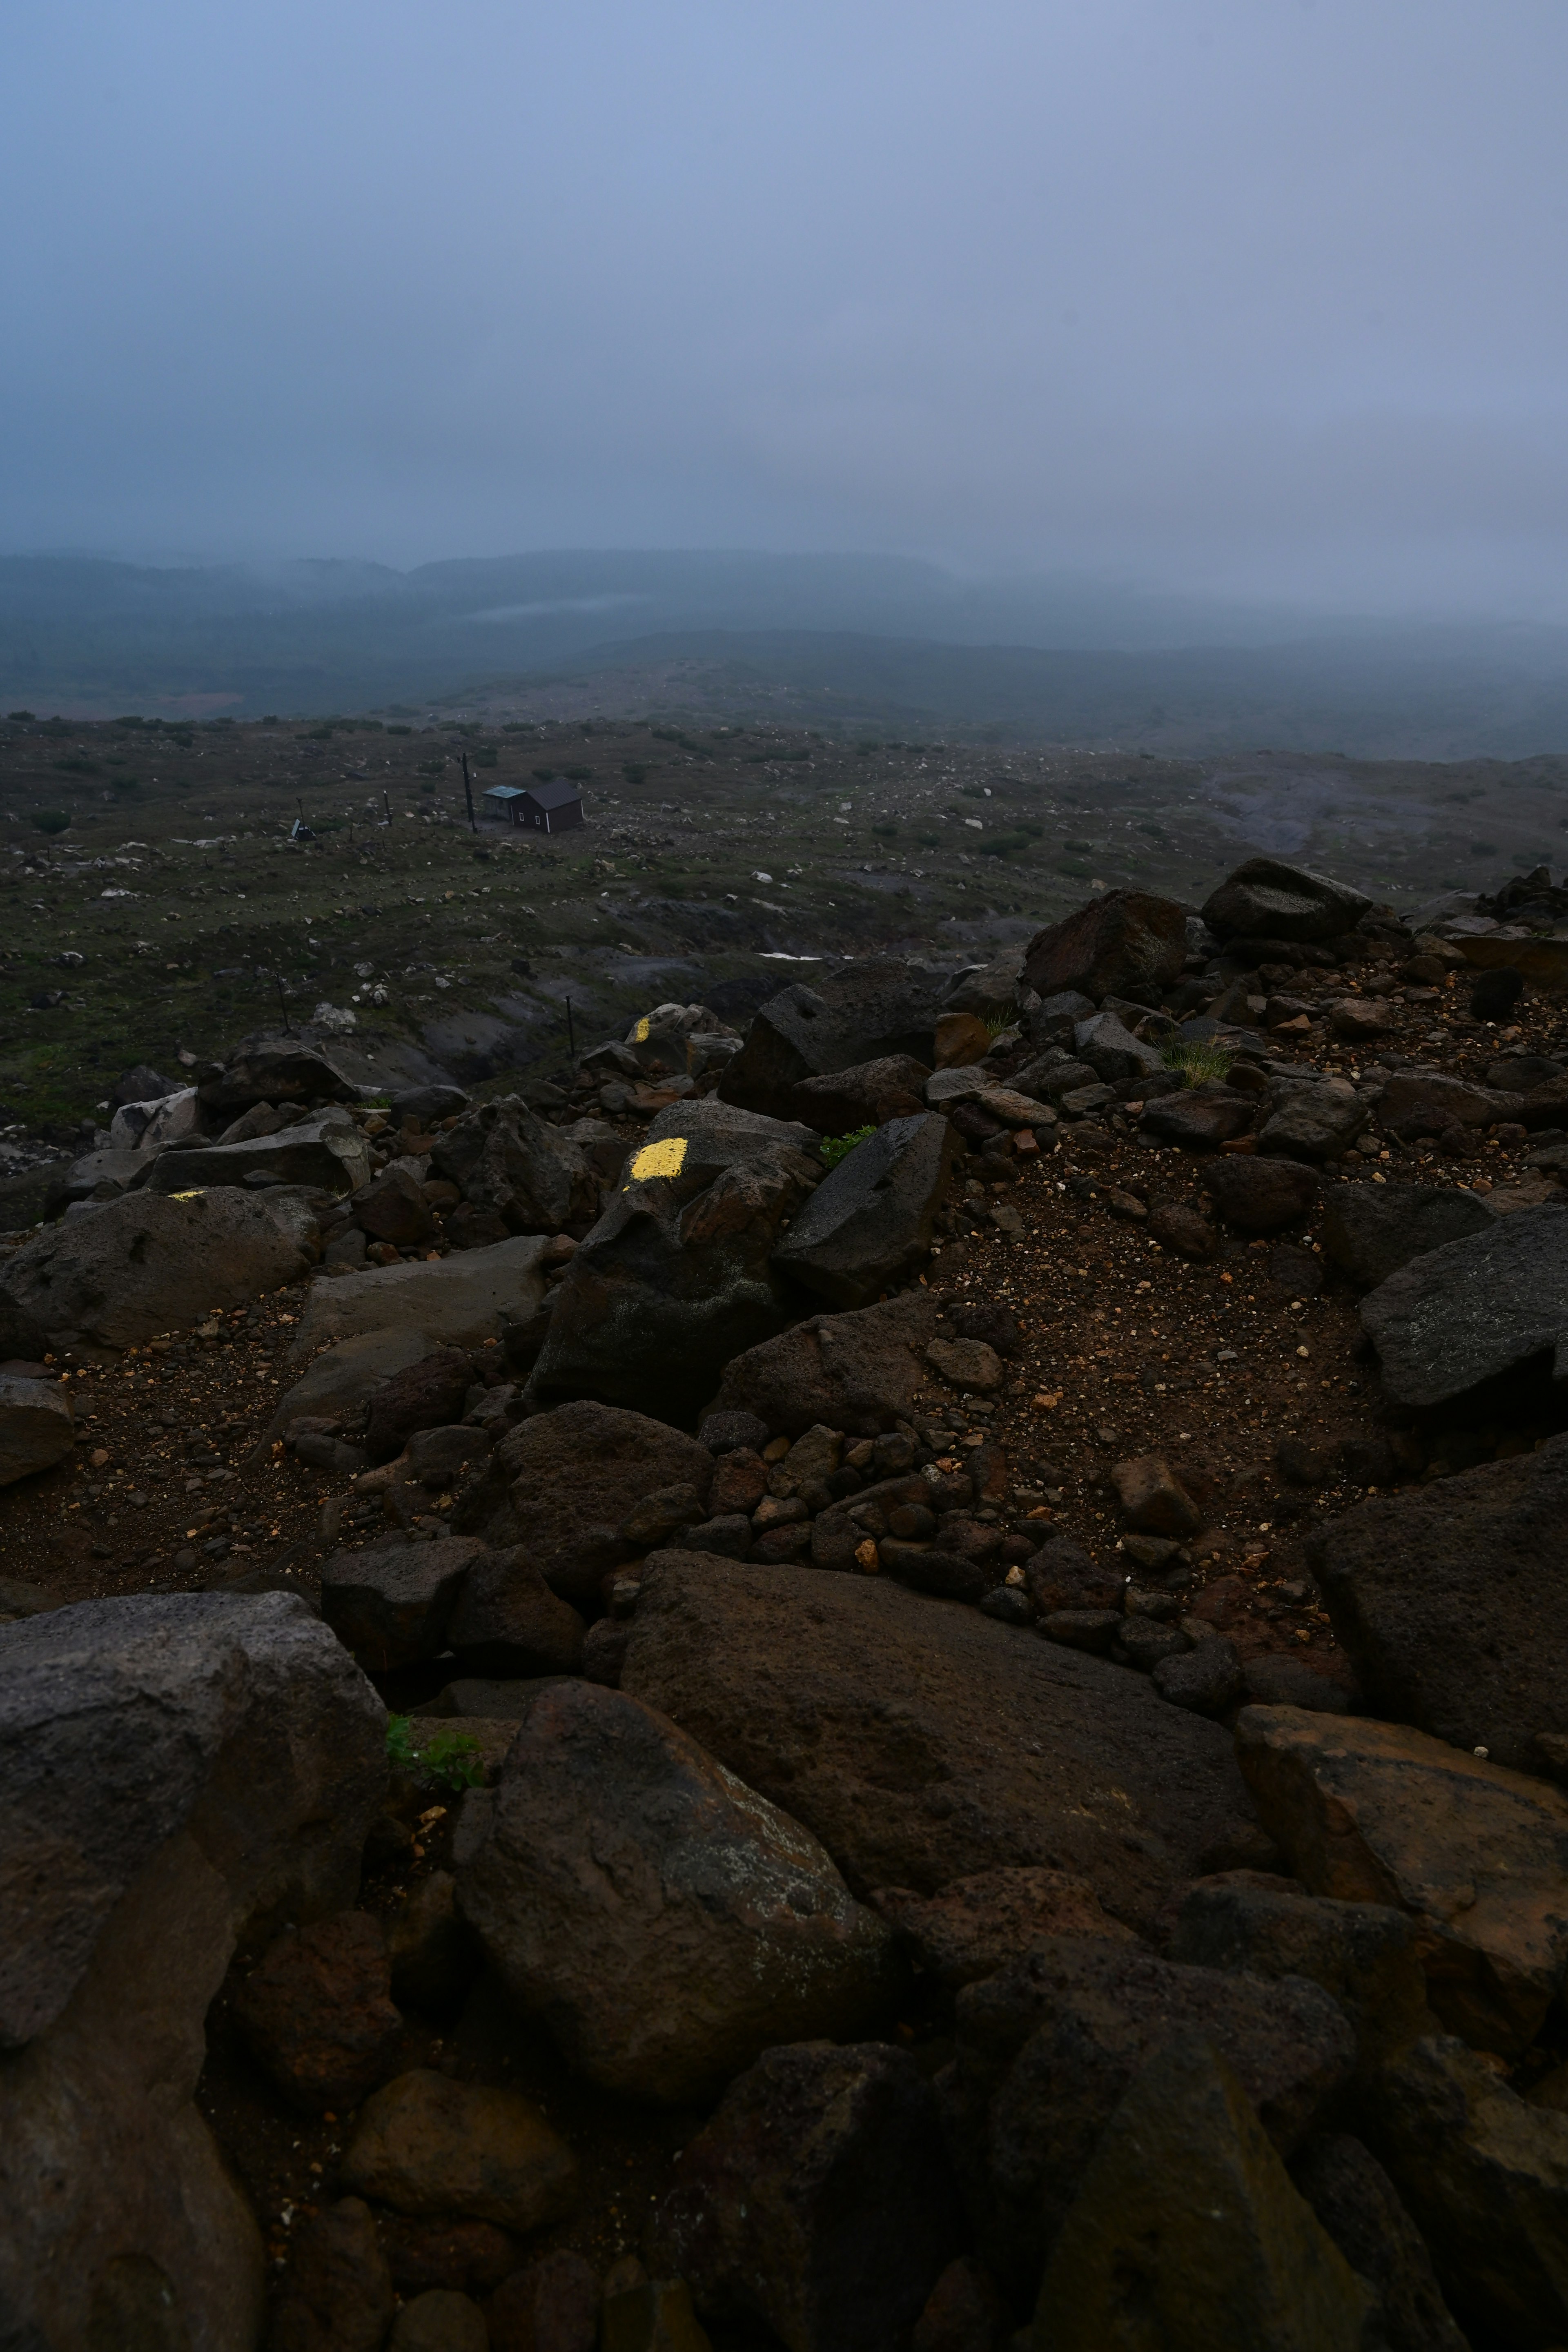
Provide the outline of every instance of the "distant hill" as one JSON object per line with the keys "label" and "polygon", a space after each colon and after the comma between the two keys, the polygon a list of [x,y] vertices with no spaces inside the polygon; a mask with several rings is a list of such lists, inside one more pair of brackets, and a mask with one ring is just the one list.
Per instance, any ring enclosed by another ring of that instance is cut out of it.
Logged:
{"label": "distant hill", "polygon": [[1363,757],[1514,758],[1568,748],[1568,631],[1538,627],[1362,624],[1056,579],[970,583],[918,559],[710,551],[567,551],[424,565],[407,572],[353,561],[164,570],[69,556],[0,558],[0,706],[84,716],[147,712],[317,715],[480,698],[564,713],[580,706],[632,713],[659,707],[748,714],[783,710],[815,726],[959,732],[1159,750],[1337,749]]}

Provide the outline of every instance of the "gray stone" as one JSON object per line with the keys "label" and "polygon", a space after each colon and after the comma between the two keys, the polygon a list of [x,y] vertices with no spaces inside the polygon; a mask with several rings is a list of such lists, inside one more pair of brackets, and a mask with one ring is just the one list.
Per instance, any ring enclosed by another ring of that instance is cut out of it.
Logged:
{"label": "gray stone", "polygon": [[766,1002],[752,1020],[741,1052],[727,1063],[718,1091],[725,1101],[756,1111],[788,1117],[792,1104],[792,1089],[798,1082],[894,1055],[907,1055],[931,1067],[935,1061],[934,1033],[940,1004],[941,981],[919,967],[886,959],[862,957],[820,975],[812,985],[794,983]]}
{"label": "gray stone", "polygon": [[1423,1409],[1445,1403],[1539,1358],[1553,1380],[1568,1377],[1568,1216],[1551,1204],[1517,1212],[1467,1237],[1445,1244],[1407,1263],[1363,1299],[1362,1321],[1378,1351],[1384,1390],[1396,1402]]}
{"label": "gray stone", "polygon": [[1350,1183],[1331,1186],[1325,1203],[1322,1232],[1324,1251],[1335,1265],[1363,1288],[1376,1286],[1417,1256],[1489,1228],[1493,1219],[1479,1197],[1452,1185]]}
{"label": "gray stone", "polygon": [[[446,1630],[446,1639],[468,1673],[482,1676],[574,1674],[581,1670],[585,1627],[579,1612],[552,1591],[527,1550],[520,1547],[482,1553],[471,1561]],[[443,1551],[456,1548],[455,1543],[415,1548]]]}
{"label": "gray stone", "polygon": [[258,1200],[236,1190],[224,1191],[178,1201],[142,1192],[109,1203],[89,1219],[47,1229],[10,1255],[0,1273],[0,1342],[8,1356],[39,1358],[48,1339],[120,1348],[195,1325],[214,1308],[236,1306],[300,1277],[308,1261]]}
{"label": "gray stone", "polygon": [[879,1127],[890,1118],[910,1116],[919,1111],[926,1085],[932,1074],[928,1066],[908,1055],[890,1055],[821,1077],[801,1081],[790,1099],[796,1115],[818,1135],[837,1136],[853,1133],[865,1126]]}
{"label": "gray stone", "polygon": [[1221,2048],[1226,2035],[1190,2038],[1157,2053],[1130,2087],[1089,2159],[1041,2284],[1030,2344],[1038,2352],[1218,2352],[1218,2347],[1268,2347],[1268,2352],[1384,2352],[1373,2292],[1353,2272],[1295,2187]]}
{"label": "gray stone", "polygon": [[1524,1098],[1521,1095],[1499,1092],[1430,1070],[1397,1073],[1384,1082],[1377,1104],[1380,1118],[1393,1132],[1405,1138],[1436,1133],[1447,1125],[1482,1127],[1518,1117]]}
{"label": "gray stone", "polygon": [[773,1432],[797,1436],[818,1423],[859,1436],[876,1436],[919,1413],[931,1385],[922,1351],[938,1331],[939,1308],[931,1292],[918,1289],[852,1313],[814,1317],[781,1335],[744,1351],[726,1364],[711,1412],[748,1412]]}
{"label": "gray stone", "polygon": [[1077,1023],[1091,1016],[1097,1009],[1095,1000],[1075,990],[1063,990],[1047,995],[1026,1013],[1025,1024],[1032,1045],[1060,1048],[1070,1042]]}
{"label": "gray stone", "polygon": [[1104,1012],[1079,1024],[1074,1034],[1075,1051],[1102,1082],[1115,1087],[1147,1076],[1163,1072],[1165,1066],[1158,1050],[1134,1037],[1114,1013]]}
{"label": "gray stone", "polygon": [[58,1382],[0,1374],[0,1486],[53,1466],[71,1452],[76,1432],[69,1391]]}
{"label": "gray stone", "polygon": [[1361,1132],[1366,1122],[1366,1108],[1351,1084],[1344,1079],[1328,1078],[1294,1091],[1268,1118],[1258,1132],[1258,1151],[1314,1161],[1336,1155]]}
{"label": "gray stone", "polygon": [[380,1674],[440,1654],[447,1645],[447,1625],[468,1568],[484,1554],[484,1547],[470,1538],[412,1544],[400,1538],[368,1549],[331,1554],[321,1571],[321,1613],[326,1622],[363,1667]]}
{"label": "gray stone", "polygon": [[773,1265],[837,1308],[864,1307],[910,1276],[927,1260],[936,1215],[948,1196],[961,1142],[946,1118],[931,1112],[889,1121],[844,1158],[803,1204],[773,1255]]}
{"label": "gray stone", "polygon": [[1242,1671],[1234,1643],[1221,1635],[1198,1642],[1188,1653],[1158,1660],[1151,1671],[1155,1688],[1167,1702],[1208,1717],[1219,1717],[1242,1696]]}
{"label": "gray stone", "polygon": [[1350,2265],[1376,2293],[1389,2352],[1469,2352],[1445,2303],[1430,2254],[1387,2173],[1361,2141],[1344,2133],[1328,2133],[1310,2140],[1291,2168],[1293,2181]]}
{"label": "gray stone", "polygon": [[1265,856],[1246,860],[1213,892],[1202,909],[1202,919],[1222,940],[1238,935],[1271,938],[1295,942],[1315,942],[1337,937],[1352,929],[1373,903],[1364,894],[1318,873]]}
{"label": "gray stone", "polygon": [[972,1013],[986,1021],[1011,1021],[1016,1014],[1026,952],[1019,947],[1010,947],[985,964],[973,966],[961,972],[950,985],[942,1000],[942,1011]]}
{"label": "gray stone", "polygon": [[345,1114],[340,1112],[242,1142],[161,1153],[148,1179],[149,1191],[168,1195],[195,1189],[241,1186],[254,1177],[264,1177],[271,1183],[315,1186],[337,1197],[355,1192],[371,1176],[368,1149],[362,1131]]}
{"label": "gray stone", "polygon": [[196,1089],[203,1108],[232,1116],[255,1105],[354,1100],[357,1089],[340,1076],[326,1055],[294,1038],[260,1037],[246,1042],[219,1075],[203,1079]]}
{"label": "gray stone", "polygon": [[88,1602],[0,1626],[0,1748],[8,1801],[0,1835],[6,1937],[0,1969],[0,2031],[9,2047],[0,2176],[0,2302],[19,2344],[168,2342],[95,2331],[94,2311],[114,2315],[116,2284],[137,2268],[163,2279],[192,2345],[252,2345],[264,2315],[263,2249],[251,2214],[193,2101],[205,2057],[205,2018],[239,1941],[340,1908],[355,1895],[364,1834],[385,1799],[384,1709],[340,1646],[297,1597],[195,1595]]}
{"label": "gray stone", "polygon": [[468,1108],[469,1097],[462,1089],[451,1084],[434,1083],[405,1089],[391,1097],[390,1110],[393,1119],[402,1125],[413,1124],[426,1129],[448,1117],[458,1117]]}
{"label": "gray stone", "polygon": [[314,1285],[291,1351],[298,1360],[337,1342],[371,1332],[402,1331],[421,1334],[430,1345],[476,1346],[500,1335],[504,1322],[529,1320],[544,1298],[543,1261],[550,1244],[542,1235],[516,1237],[433,1262],[405,1263]]}
{"label": "gray stone", "polygon": [[582,1145],[540,1118],[520,1097],[484,1103],[463,1117],[457,1127],[439,1135],[430,1153],[431,1174],[456,1184],[471,1208],[493,1212],[513,1235],[553,1234],[572,1227],[584,1232],[600,1210],[599,1181]]}
{"label": "gray stone", "polygon": [[544,1685],[524,1711],[500,1775],[484,1842],[458,1872],[459,1903],[517,2002],[546,2023],[572,2066],[603,2086],[631,2096],[676,2103],[705,2100],[769,2045],[816,2032],[843,2037],[868,2020],[889,1990],[889,1937],[883,1923],[854,1900],[821,1845],[798,1823],[713,1762],[688,1735],[635,1697],[583,1681]]}
{"label": "gray stone", "polygon": [[1495,1763],[1532,1769],[1537,1733],[1568,1734],[1568,1563],[1561,1536],[1568,1508],[1568,1435],[1557,1435],[1531,1454],[1482,1465],[1436,1485],[1370,1499],[1325,1524],[1311,1539],[1309,1555],[1336,1632],[1375,1713],[1415,1725],[1461,1749],[1484,1749]]}
{"label": "gray stone", "polygon": [[622,1688],[667,1712],[731,1770],[788,1809],[820,1838],[857,1892],[894,1885],[928,1893],[979,1869],[1017,1865],[1065,1869],[1088,1881],[1112,1916],[1147,1930],[1173,1885],[1199,1871],[1250,1860],[1261,1848],[1224,1729],[1163,1704],[1144,1679],[1099,1659],[1026,1638],[981,1614],[909,1591],[892,1580],[668,1557],[646,1574],[622,1675]]}
{"label": "gray stone", "polygon": [[[1108,993],[1136,998],[1162,988],[1178,976],[1185,955],[1185,916],[1177,902],[1135,890],[1113,889],[1097,898],[1072,915],[1036,934],[1025,952],[1024,981],[1043,1001],[1036,1020],[1047,1014],[1052,1002],[1064,992],[1083,992],[1097,1005]],[[1041,1043],[1040,1034],[1031,1025],[1031,1036]]]}
{"label": "gray stone", "polygon": [[187,1087],[139,1101],[123,1103],[117,1108],[110,1123],[108,1150],[111,1152],[129,1151],[145,1153],[159,1150],[199,1130],[200,1113],[195,1090]]}

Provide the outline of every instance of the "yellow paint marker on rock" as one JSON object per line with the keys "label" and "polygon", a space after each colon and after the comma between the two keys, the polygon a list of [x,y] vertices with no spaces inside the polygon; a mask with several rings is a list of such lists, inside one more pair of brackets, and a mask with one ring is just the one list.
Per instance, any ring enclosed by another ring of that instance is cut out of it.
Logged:
{"label": "yellow paint marker on rock", "polygon": [[632,1042],[640,1044],[647,1042],[650,1033],[650,1017],[645,1014],[639,1018],[635,1026]]}
{"label": "yellow paint marker on rock", "polygon": [[688,1149],[688,1139],[681,1137],[671,1137],[647,1144],[637,1152],[631,1163],[630,1175],[634,1181],[643,1181],[658,1178],[672,1179],[681,1173]]}

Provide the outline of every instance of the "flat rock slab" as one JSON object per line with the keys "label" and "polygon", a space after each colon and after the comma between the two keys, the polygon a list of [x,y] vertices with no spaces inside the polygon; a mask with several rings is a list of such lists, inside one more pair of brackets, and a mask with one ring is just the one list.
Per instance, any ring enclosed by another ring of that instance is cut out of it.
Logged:
{"label": "flat rock slab", "polygon": [[147,1181],[150,1191],[170,1194],[198,1187],[218,1188],[243,1185],[251,1174],[264,1174],[276,1182],[318,1186],[335,1195],[345,1195],[365,1183],[370,1174],[368,1149],[362,1130],[345,1117],[302,1122],[274,1134],[239,1142],[158,1154]]}
{"label": "flat rock slab", "polygon": [[1396,1402],[1421,1409],[1440,1405],[1542,1357],[1555,1380],[1568,1377],[1568,1216],[1553,1206],[1541,1206],[1493,1221],[1488,1229],[1430,1251],[1405,1265],[1362,1301],[1362,1321],[1379,1353],[1384,1388]]}
{"label": "flat rock slab", "polygon": [[1491,1218],[1480,1197],[1452,1185],[1344,1183],[1331,1187],[1324,1206],[1323,1247],[1334,1265],[1363,1289],[1380,1285],[1415,1258],[1487,1229]]}
{"label": "flat rock slab", "polygon": [[931,1382],[922,1351],[938,1332],[939,1309],[930,1291],[915,1290],[868,1307],[840,1315],[816,1317],[745,1351],[728,1364],[710,1412],[744,1412],[758,1417],[771,1432],[797,1436],[819,1423],[858,1435],[876,1436],[911,1416]]}
{"label": "flat rock slab", "polygon": [[299,1418],[347,1411],[362,1402],[380,1383],[404,1371],[430,1353],[437,1344],[423,1330],[396,1327],[358,1333],[323,1350],[281,1399],[261,1441],[263,1449]]}
{"label": "flat rock slab", "polygon": [[1531,1454],[1489,1464],[1428,1486],[1368,1501],[1321,1527],[1309,1550],[1337,1635],[1375,1713],[1410,1723],[1464,1750],[1484,1747],[1492,1761],[1528,1770],[1536,1765],[1535,1734],[1568,1734],[1568,1435],[1558,1435]]}
{"label": "flat rock slab", "polygon": [[542,1235],[525,1235],[437,1260],[388,1266],[315,1284],[291,1352],[297,1359],[361,1333],[400,1328],[419,1331],[434,1344],[477,1345],[499,1334],[503,1318],[524,1322],[539,1309],[545,1293],[542,1265],[551,1242]]}
{"label": "flat rock slab", "polygon": [[53,1381],[0,1375],[0,1486],[49,1467],[71,1452],[76,1426],[68,1391]]}
{"label": "flat rock slab", "polygon": [[891,1119],[857,1147],[828,1174],[797,1213],[786,1238],[772,1254],[774,1266],[836,1307],[863,1307],[911,1274],[929,1255],[935,1217],[949,1194],[961,1140],[948,1120],[934,1111]]}
{"label": "flat rock slab", "polygon": [[1416,1730],[1362,1718],[1255,1706],[1243,1709],[1236,1732],[1238,1759],[1265,1822],[1310,1892],[1345,1900],[1395,1905],[1417,1921],[1432,2008],[1447,2027],[1475,2045],[1514,2056],[1531,2044],[1561,1988],[1568,1948],[1568,1798],[1546,1783],[1471,1756]]}
{"label": "flat rock slab", "polygon": [[486,1548],[472,1538],[456,1537],[434,1542],[395,1540],[359,1551],[333,1552],[321,1572],[321,1612],[325,1622],[368,1671],[383,1672],[439,1655],[447,1645],[447,1625],[469,1568],[486,1555]]}
{"label": "flat rock slab", "polygon": [[724,1561],[683,1559],[659,1567],[647,1580],[633,1623],[621,1687],[668,1713],[731,1769],[813,1829],[858,1892],[895,1885],[928,1895],[980,1869],[1024,1865],[1066,1870],[1088,1881],[1107,1912],[1146,1933],[1177,1882],[1262,1850],[1226,1732],[1161,1701],[1143,1677],[889,1582],[787,1567],[762,1572]]}

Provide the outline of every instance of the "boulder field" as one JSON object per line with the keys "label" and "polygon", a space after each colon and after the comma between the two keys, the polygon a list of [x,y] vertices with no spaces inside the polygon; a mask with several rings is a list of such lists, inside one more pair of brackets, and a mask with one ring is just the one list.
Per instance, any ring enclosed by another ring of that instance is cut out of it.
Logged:
{"label": "boulder field", "polygon": [[[0,2337],[39,2352],[1547,2352],[1568,2342],[1568,1050],[1528,929],[1453,919],[1421,935],[1334,879],[1255,857],[1195,909],[1114,890],[982,967],[867,956],[779,990],[739,1036],[702,1006],[662,1005],[584,1057],[571,1086],[362,1100],[319,1048],[258,1035],[179,1088],[122,1106],[58,1192],[55,1220],[0,1244],[0,1508],[15,1532],[0,1582]],[[177,1400],[228,1389],[230,1460],[191,1430],[182,1485],[166,1472]],[[163,1402],[117,1484],[115,1397]],[[1241,1429],[1269,1454],[1268,1484],[1222,1452]],[[161,1540],[100,1541],[134,1507]]]}

